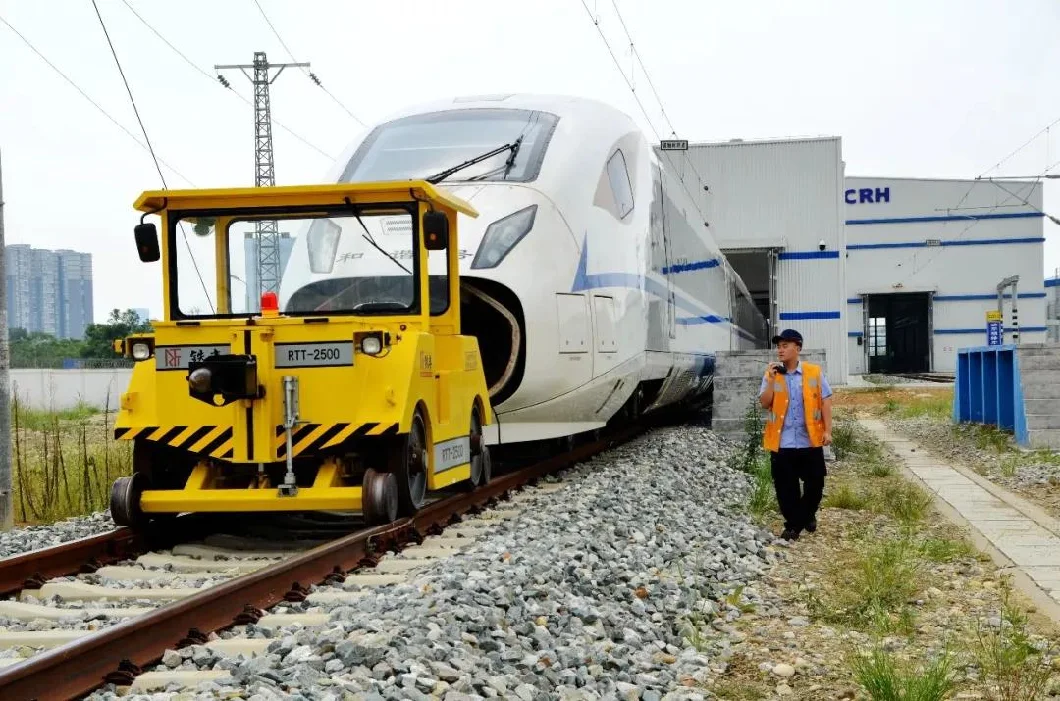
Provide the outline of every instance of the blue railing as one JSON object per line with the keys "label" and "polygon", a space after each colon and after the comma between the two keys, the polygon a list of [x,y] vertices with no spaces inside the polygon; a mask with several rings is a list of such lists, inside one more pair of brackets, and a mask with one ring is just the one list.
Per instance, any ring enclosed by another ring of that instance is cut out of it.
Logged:
{"label": "blue railing", "polygon": [[959,423],[976,423],[996,426],[1001,429],[1012,432],[1017,442],[1027,446],[1028,440],[1024,402],[1016,345],[998,345],[958,349],[953,408],[953,420]]}

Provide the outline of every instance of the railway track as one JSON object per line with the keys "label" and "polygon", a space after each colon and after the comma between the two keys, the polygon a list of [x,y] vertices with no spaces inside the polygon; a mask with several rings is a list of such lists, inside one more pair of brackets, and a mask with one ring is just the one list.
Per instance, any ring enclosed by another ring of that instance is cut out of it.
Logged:
{"label": "railway track", "polygon": [[[32,656],[0,667],[0,699],[76,699],[106,684],[151,686],[155,681],[163,687],[172,677],[152,681],[142,670],[160,661],[166,651],[206,643],[219,652],[253,654],[263,641],[210,639],[212,634],[237,626],[323,625],[327,615],[266,614],[275,605],[323,597],[332,603],[356,594],[339,591],[310,593],[312,585],[340,584],[352,577],[384,583],[398,581],[408,562],[372,572],[388,552],[398,552],[427,538],[450,549],[456,546],[452,538],[435,538],[468,516],[510,498],[512,492],[628,440],[650,427],[647,423],[622,428],[568,451],[497,476],[487,485],[472,492],[447,494],[424,507],[416,516],[378,527],[351,530],[349,521],[323,517],[299,519],[259,532],[256,540],[216,535],[228,524],[207,516],[183,516],[168,525],[137,534],[125,528],[0,561],[0,594],[18,594],[17,600],[0,601],[0,617],[36,623],[36,630],[0,632],[0,648],[19,646],[44,649]],[[200,586],[171,586],[184,579]],[[40,630],[40,620],[55,626]],[[58,594],[59,605],[46,603]],[[85,582],[85,578],[108,582],[104,584]]]}

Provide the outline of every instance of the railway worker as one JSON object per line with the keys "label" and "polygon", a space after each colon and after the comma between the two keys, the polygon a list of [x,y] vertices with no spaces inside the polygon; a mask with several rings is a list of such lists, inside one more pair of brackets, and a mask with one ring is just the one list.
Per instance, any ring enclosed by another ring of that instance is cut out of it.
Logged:
{"label": "railway worker", "polygon": [[801,531],[816,532],[816,513],[822,499],[826,470],[823,446],[831,445],[832,438],[831,389],[821,366],[800,359],[803,342],[801,333],[787,328],[771,340],[777,347],[778,362],[771,362],[762,380],[759,395],[760,405],[768,411],[763,438],[763,447],[770,453],[771,473],[778,504],[785,521],[781,537],[787,540],[797,540]]}

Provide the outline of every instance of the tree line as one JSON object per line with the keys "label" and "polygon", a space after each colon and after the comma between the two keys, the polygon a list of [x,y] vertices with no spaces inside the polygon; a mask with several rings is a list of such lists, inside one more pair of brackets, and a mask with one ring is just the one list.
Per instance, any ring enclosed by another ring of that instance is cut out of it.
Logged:
{"label": "tree line", "polygon": [[29,332],[21,328],[9,328],[10,368],[62,368],[65,359],[102,360],[118,360],[122,357],[112,349],[114,340],[139,332],[148,332],[152,330],[149,322],[142,322],[136,312],[130,309],[123,311],[112,309],[106,323],[87,325],[83,339],[58,338],[51,334],[43,332]]}

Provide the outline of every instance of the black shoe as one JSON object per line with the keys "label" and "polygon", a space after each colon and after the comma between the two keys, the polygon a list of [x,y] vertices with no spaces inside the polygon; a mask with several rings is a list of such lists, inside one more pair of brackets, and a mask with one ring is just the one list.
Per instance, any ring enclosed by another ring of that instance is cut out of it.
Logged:
{"label": "black shoe", "polygon": [[817,528],[817,524],[816,519],[812,519],[812,520],[808,522],[806,526],[804,527],[807,532],[812,533],[816,532]]}
{"label": "black shoe", "polygon": [[798,540],[799,536],[798,532],[792,529],[784,529],[781,535],[781,538],[791,541]]}

